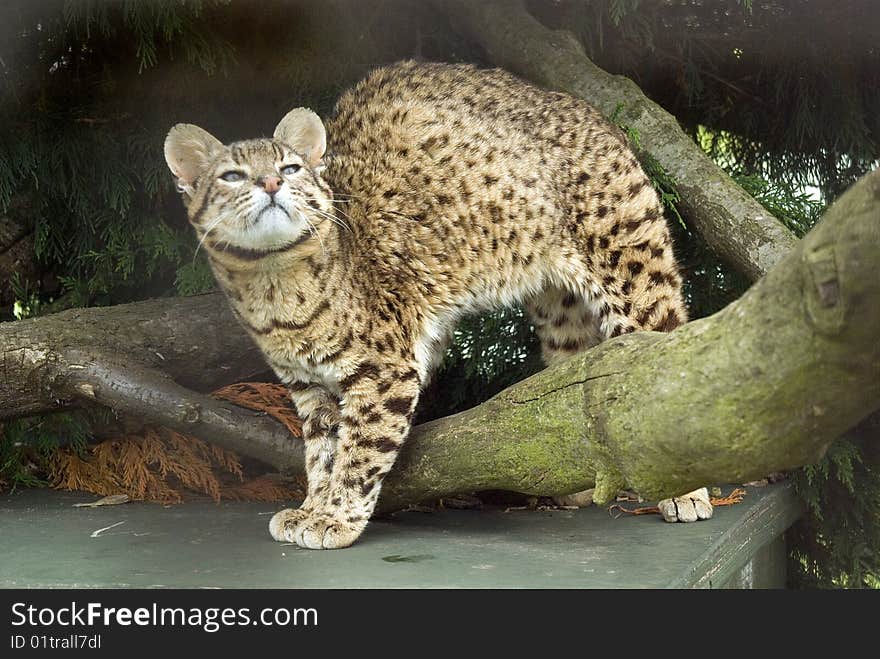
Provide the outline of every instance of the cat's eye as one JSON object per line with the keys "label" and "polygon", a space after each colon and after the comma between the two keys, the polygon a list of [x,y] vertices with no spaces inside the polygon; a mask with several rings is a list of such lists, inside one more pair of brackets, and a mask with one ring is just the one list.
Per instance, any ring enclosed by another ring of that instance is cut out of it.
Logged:
{"label": "cat's eye", "polygon": [[291,164],[282,167],[280,171],[281,171],[282,175],[289,176],[294,174],[300,170],[301,166],[297,164]]}
{"label": "cat's eye", "polygon": [[240,171],[233,170],[226,172],[219,177],[226,182],[238,182],[244,180],[246,177],[244,173]]}

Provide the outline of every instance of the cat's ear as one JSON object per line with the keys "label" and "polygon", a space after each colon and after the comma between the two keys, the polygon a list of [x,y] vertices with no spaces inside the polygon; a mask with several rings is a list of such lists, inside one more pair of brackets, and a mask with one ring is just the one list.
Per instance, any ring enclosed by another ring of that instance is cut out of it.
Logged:
{"label": "cat's ear", "polygon": [[320,161],[326,149],[326,131],[318,115],[306,108],[296,108],[288,113],[278,124],[274,133],[275,138],[289,145],[306,159],[310,166],[316,166]]}
{"label": "cat's ear", "polygon": [[194,182],[207,168],[210,163],[224,147],[221,142],[204,130],[192,124],[177,124],[169,132],[164,143],[164,153],[167,165],[178,181],[178,188],[188,194],[192,194]]}

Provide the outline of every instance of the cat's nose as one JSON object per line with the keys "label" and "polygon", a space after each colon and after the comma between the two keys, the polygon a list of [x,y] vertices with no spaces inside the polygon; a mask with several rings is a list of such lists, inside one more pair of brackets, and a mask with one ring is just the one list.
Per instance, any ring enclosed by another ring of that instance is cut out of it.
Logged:
{"label": "cat's nose", "polygon": [[281,178],[277,176],[263,176],[257,179],[257,183],[272,197],[279,190],[281,182]]}

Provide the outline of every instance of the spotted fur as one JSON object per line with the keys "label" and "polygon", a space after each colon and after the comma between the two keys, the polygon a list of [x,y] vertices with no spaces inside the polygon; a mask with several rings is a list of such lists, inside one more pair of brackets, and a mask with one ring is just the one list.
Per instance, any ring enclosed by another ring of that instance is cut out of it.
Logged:
{"label": "spotted fur", "polygon": [[[342,96],[326,128],[309,112],[298,108],[280,123],[274,137],[225,145],[193,126],[177,125],[166,142],[166,157],[180,184],[194,228],[235,313],[290,391],[304,424],[309,490],[302,508],[278,513],[269,527],[275,538],[314,548],[344,547],[357,540],[373,511],[381,485],[407,435],[420,392],[443,353],[453,327],[461,315],[523,302],[532,315],[547,363],[565,358],[610,337],[637,330],[671,330],[686,320],[679,275],[658,197],[621,133],[582,100],[536,88],[500,70],[478,70],[471,66],[406,62],[376,71]],[[230,182],[221,177],[237,170],[244,179]]]}

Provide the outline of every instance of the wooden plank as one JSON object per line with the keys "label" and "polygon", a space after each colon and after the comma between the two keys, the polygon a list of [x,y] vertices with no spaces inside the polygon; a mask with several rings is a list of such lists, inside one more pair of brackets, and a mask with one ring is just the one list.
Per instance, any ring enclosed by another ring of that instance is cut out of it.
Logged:
{"label": "wooden plank", "polygon": [[386,588],[652,588],[724,585],[755,553],[796,518],[797,504],[787,484],[762,488],[750,488],[743,504],[718,509],[713,520],[691,524],[666,524],[656,516],[611,516],[605,509],[595,507],[574,511],[446,511],[430,514],[409,512],[373,522],[357,545],[340,551],[317,552],[273,542],[265,529],[276,504],[195,502],[173,506],[139,503],[76,509],[72,504],[98,499],[93,495],[28,489],[0,497],[0,587],[187,587]]}
{"label": "wooden plank", "polygon": [[757,551],[744,566],[733,575],[721,588],[727,589],[777,589],[786,587],[787,561],[787,549],[784,536],[779,536]]}
{"label": "wooden plank", "polygon": [[737,523],[729,528],[710,546],[701,559],[677,579],[668,585],[672,588],[705,588],[722,587],[742,569],[758,551],[781,536],[804,512],[803,506],[790,483],[784,483],[768,490],[767,495],[758,500]]}

